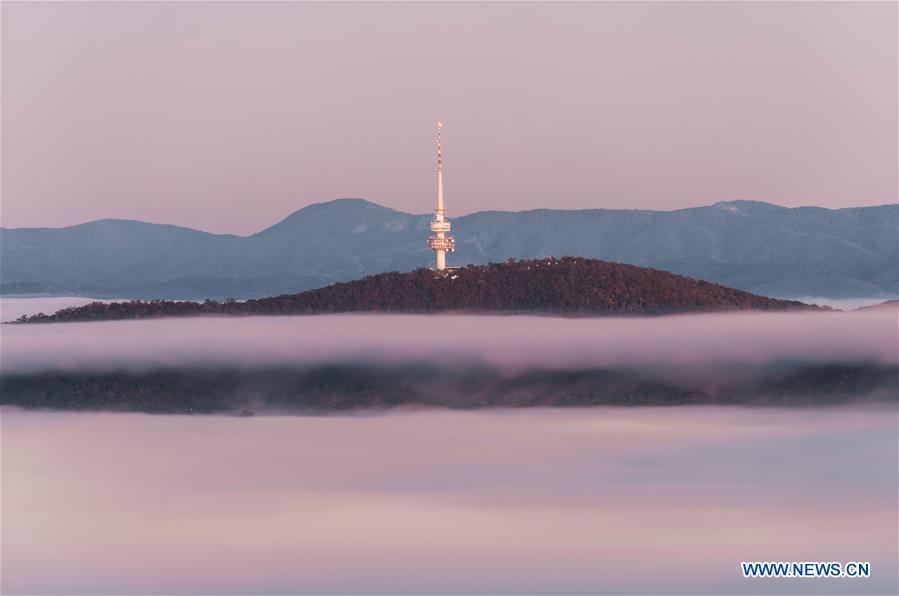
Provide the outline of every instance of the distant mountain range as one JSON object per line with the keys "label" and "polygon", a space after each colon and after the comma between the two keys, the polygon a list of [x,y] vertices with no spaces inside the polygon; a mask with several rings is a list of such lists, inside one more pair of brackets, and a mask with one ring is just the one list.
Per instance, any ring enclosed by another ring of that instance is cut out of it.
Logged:
{"label": "distant mountain range", "polygon": [[[730,201],[703,207],[670,211],[618,210],[537,210],[518,212],[484,211],[452,219],[457,249],[447,260],[453,265],[573,255],[656,268],[772,297],[899,297],[899,204],[831,210],[814,207],[788,208],[755,201]],[[434,258],[425,243],[431,216],[402,213],[361,199],[339,199],[302,208],[275,225],[250,236],[212,234],[182,227],[123,220],[103,220],[62,228],[0,228],[0,294],[38,294],[128,298],[252,298],[298,292],[386,271],[410,271],[430,264]]]}

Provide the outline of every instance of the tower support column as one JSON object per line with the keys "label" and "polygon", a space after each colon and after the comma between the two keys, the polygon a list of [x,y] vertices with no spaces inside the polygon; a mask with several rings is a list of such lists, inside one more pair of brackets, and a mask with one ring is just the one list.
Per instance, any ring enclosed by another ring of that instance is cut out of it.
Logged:
{"label": "tower support column", "polygon": [[446,217],[446,211],[444,203],[442,154],[442,122],[437,122],[437,203],[434,213],[434,218],[429,227],[434,234],[428,240],[428,245],[436,254],[436,270],[446,270],[446,253],[454,251],[455,245],[455,239],[447,234],[451,231],[451,223]]}

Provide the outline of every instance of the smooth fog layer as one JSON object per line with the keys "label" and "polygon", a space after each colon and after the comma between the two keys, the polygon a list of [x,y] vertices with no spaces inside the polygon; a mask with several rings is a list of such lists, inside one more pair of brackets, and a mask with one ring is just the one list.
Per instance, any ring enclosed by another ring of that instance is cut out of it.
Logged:
{"label": "smooth fog layer", "polygon": [[[353,417],[208,417],[2,412],[2,593],[132,594],[161,593],[195,594],[382,593],[883,594],[896,593],[896,409],[767,410],[696,407],[399,414]],[[872,578],[861,580],[745,580],[738,565],[743,561],[871,561]]]}
{"label": "smooth fog layer", "polygon": [[89,370],[218,364],[251,366],[351,361],[384,362],[426,361],[453,364],[481,363],[518,369],[525,367],[569,368],[599,366],[703,367],[719,364],[762,365],[771,362],[791,360],[813,363],[860,363],[899,364],[897,314],[896,310],[841,313],[772,313],[683,315],[647,318],[572,318],[517,316],[409,315],[340,315],[228,318],[216,317],[80,323],[5,325],[0,350],[2,372],[11,373],[50,369]]}

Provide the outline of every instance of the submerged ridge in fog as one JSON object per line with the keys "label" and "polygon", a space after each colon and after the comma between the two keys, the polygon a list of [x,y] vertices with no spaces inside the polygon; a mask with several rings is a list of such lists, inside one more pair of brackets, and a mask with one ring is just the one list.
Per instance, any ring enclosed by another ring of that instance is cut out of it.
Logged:
{"label": "submerged ridge in fog", "polygon": [[310,367],[238,369],[222,368],[182,368],[135,372],[48,372],[26,375],[5,375],[0,381],[0,404],[36,409],[194,413],[273,411],[305,413],[411,407],[431,407],[461,409],[520,407],[625,406],[664,406],[690,404],[804,406],[839,404],[897,399],[899,366],[846,364],[816,365],[782,362],[725,377],[711,374],[681,378],[643,372],[600,369],[561,370],[545,369],[509,374],[487,367],[440,368],[428,363],[388,366],[335,363]]}

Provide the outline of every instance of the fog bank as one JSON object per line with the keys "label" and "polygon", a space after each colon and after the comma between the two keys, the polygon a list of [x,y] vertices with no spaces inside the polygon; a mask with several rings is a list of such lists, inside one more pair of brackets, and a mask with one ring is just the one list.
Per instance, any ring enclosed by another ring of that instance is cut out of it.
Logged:
{"label": "fog bank", "polygon": [[519,369],[532,367],[573,368],[618,366],[697,367],[734,363],[749,365],[796,359],[807,363],[870,362],[892,365],[899,363],[896,312],[872,312],[840,313],[742,313],[687,315],[647,318],[570,318],[522,316],[414,315],[331,315],[287,317],[203,318],[3,326],[0,353],[4,374],[49,369],[84,370],[220,364],[246,366],[311,364],[340,361],[385,362],[425,361],[438,362],[474,362]]}

